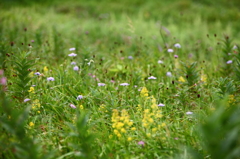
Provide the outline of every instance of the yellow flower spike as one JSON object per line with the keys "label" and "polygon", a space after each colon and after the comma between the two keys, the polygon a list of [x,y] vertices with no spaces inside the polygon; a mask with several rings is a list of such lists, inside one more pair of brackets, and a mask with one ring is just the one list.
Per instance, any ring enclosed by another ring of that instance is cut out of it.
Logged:
{"label": "yellow flower spike", "polygon": [[29,87],[31,88],[27,91],[30,93],[36,93],[34,91],[34,87]]}
{"label": "yellow flower spike", "polygon": [[44,66],[43,70],[45,73],[49,71],[48,70],[47,66]]}
{"label": "yellow flower spike", "polygon": [[153,123],[155,121],[151,118],[148,119],[149,123]]}
{"label": "yellow flower spike", "polygon": [[166,123],[162,123],[161,126],[164,127],[166,126]]}
{"label": "yellow flower spike", "polygon": [[83,105],[79,105],[79,107],[82,111],[84,109]]}
{"label": "yellow flower spike", "polygon": [[130,121],[129,123],[128,121],[128,126],[132,126],[133,124],[134,123]]}
{"label": "yellow flower spike", "polygon": [[113,133],[114,131],[114,134],[118,135],[117,134],[119,133],[118,130],[114,129]]}
{"label": "yellow flower spike", "polygon": [[204,74],[201,75],[201,80],[202,82],[206,82],[207,80],[207,76]]}
{"label": "yellow flower spike", "polygon": [[147,137],[151,137],[151,133],[147,133],[146,135]]}
{"label": "yellow flower spike", "polygon": [[120,139],[122,135],[119,133],[117,135]]}
{"label": "yellow flower spike", "polygon": [[136,130],[136,127],[132,127],[131,130],[134,131]]}
{"label": "yellow flower spike", "polygon": [[148,91],[146,87],[144,87],[141,89],[140,96],[143,97],[148,97]]}
{"label": "yellow flower spike", "polygon": [[155,133],[157,130],[157,128],[152,128],[152,132]]}
{"label": "yellow flower spike", "polygon": [[178,81],[181,82],[185,82],[185,79],[181,76],[180,76]]}
{"label": "yellow flower spike", "polygon": [[121,130],[122,133],[126,133],[126,131],[123,127]]}
{"label": "yellow flower spike", "polygon": [[33,121],[32,123],[31,121],[29,124],[30,127],[33,127],[34,125]]}
{"label": "yellow flower spike", "polygon": [[34,75],[34,73],[32,71],[29,75],[29,77],[33,77]]}
{"label": "yellow flower spike", "polygon": [[114,135],[109,135],[110,140],[113,136]]}
{"label": "yellow flower spike", "polygon": [[132,141],[132,137],[128,137],[127,141],[128,139],[128,141]]}
{"label": "yellow flower spike", "polygon": [[40,113],[40,111],[36,111],[39,113]]}

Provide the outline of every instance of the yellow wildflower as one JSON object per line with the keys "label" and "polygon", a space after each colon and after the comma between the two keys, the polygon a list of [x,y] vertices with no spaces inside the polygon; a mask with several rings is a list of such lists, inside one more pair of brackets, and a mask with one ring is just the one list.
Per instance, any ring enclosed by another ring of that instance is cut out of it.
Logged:
{"label": "yellow wildflower", "polygon": [[79,108],[83,110],[84,109],[83,105],[79,105]]}
{"label": "yellow wildflower", "polygon": [[31,122],[29,124],[30,127],[34,126],[34,124],[35,123]]}
{"label": "yellow wildflower", "polygon": [[181,82],[185,82],[185,79],[181,76],[180,76],[178,81]]}
{"label": "yellow wildflower", "polygon": [[144,87],[141,89],[140,96],[143,97],[148,97],[148,91],[146,87]]}
{"label": "yellow wildflower", "polygon": [[30,93],[36,93],[34,91],[34,87],[29,87],[31,88],[27,91]]}
{"label": "yellow wildflower", "polygon": [[48,70],[47,66],[44,66],[43,70],[45,73],[49,71]]}
{"label": "yellow wildflower", "polygon": [[132,137],[128,137],[127,141],[128,139],[128,141],[132,141]]}

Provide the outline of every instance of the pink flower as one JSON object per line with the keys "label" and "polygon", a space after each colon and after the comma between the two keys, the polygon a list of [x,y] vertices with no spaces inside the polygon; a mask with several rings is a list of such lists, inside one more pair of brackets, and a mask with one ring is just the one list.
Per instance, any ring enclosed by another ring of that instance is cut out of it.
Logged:
{"label": "pink flower", "polygon": [[69,106],[74,109],[77,107],[73,104],[70,104]]}
{"label": "pink flower", "polygon": [[7,78],[6,77],[2,77],[0,80],[0,84],[2,85],[6,85],[7,81]]}
{"label": "pink flower", "polygon": [[145,142],[144,144],[144,141],[140,141],[139,140],[138,145],[140,145],[144,146]]}

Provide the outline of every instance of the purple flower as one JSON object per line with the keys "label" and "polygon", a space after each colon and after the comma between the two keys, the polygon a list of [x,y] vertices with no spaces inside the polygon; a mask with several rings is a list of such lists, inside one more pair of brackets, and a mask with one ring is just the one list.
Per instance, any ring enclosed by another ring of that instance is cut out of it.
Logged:
{"label": "purple flower", "polygon": [[74,57],[78,55],[74,53],[70,53],[71,54],[67,54],[69,55],[67,56]]}
{"label": "purple flower", "polygon": [[148,79],[157,79],[157,78],[153,76],[149,76],[151,77],[148,77]]}
{"label": "purple flower", "polygon": [[232,60],[230,60],[225,63],[230,64],[232,63]]}
{"label": "purple flower", "polygon": [[178,55],[174,55],[174,58],[178,58]]}
{"label": "purple flower", "polygon": [[103,83],[98,83],[98,86],[105,86],[107,84]]}
{"label": "purple flower", "polygon": [[139,140],[138,145],[140,145],[144,146],[145,142],[144,144],[144,141],[140,141]]}
{"label": "purple flower", "polygon": [[76,100],[80,100],[84,98],[83,97],[82,95],[78,95]]}
{"label": "purple flower", "polygon": [[47,80],[49,81],[53,81],[56,80],[52,77],[48,77]]}
{"label": "purple flower", "polygon": [[125,83],[121,83],[120,86],[127,86],[131,84]]}
{"label": "purple flower", "polygon": [[68,105],[72,108],[76,109],[76,106],[73,104]]}
{"label": "purple flower", "polygon": [[76,65],[76,62],[71,62],[71,65]]}
{"label": "purple flower", "polygon": [[168,48],[167,52],[171,53],[175,51],[173,49],[169,49]]}
{"label": "purple flower", "polygon": [[33,74],[40,76],[38,75],[41,75],[41,73],[39,72],[37,72]]}
{"label": "purple flower", "polygon": [[161,107],[162,107],[166,105],[161,103],[159,104],[157,105]]}
{"label": "purple flower", "polygon": [[69,51],[75,51],[75,48],[70,48]]}
{"label": "purple flower", "polygon": [[79,69],[79,67],[78,66],[74,66],[73,69],[74,71],[78,71]]}
{"label": "purple flower", "polygon": [[177,43],[173,45],[175,46],[173,47],[180,48],[181,48],[181,45],[178,43]]}
{"label": "purple flower", "polygon": [[32,40],[30,41],[33,43],[36,41]]}
{"label": "purple flower", "polygon": [[27,102],[31,100],[27,98],[23,100],[25,101],[23,102]]}
{"label": "purple flower", "polygon": [[185,113],[188,115],[190,115],[194,113],[189,111]]}

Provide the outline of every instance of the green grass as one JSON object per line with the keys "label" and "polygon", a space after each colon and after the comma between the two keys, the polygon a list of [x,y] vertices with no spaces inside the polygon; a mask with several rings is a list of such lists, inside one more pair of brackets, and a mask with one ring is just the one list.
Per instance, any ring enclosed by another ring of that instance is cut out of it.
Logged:
{"label": "green grass", "polygon": [[[0,154],[2,158],[88,158],[221,158],[239,158],[239,120],[236,115],[239,110],[239,48],[240,27],[238,23],[240,17],[238,5],[239,1],[222,1],[217,5],[211,1],[193,1],[188,0],[180,1],[144,1],[138,0],[117,2],[108,0],[100,1],[26,1],[0,1],[0,69],[5,73],[0,73],[1,127]],[[69,53],[76,53],[77,57],[70,57]],[[48,81],[48,77],[53,77],[55,81]],[[178,42],[182,48],[174,47]],[[79,95],[83,95],[82,99],[77,100]],[[3,82],[7,77],[7,85]],[[70,51],[70,47],[77,50]],[[168,52],[171,48],[175,52]],[[101,82],[106,85],[100,87]],[[127,86],[120,85],[127,82]],[[166,106],[157,106],[162,103]],[[152,75],[155,79],[149,79]]]}

